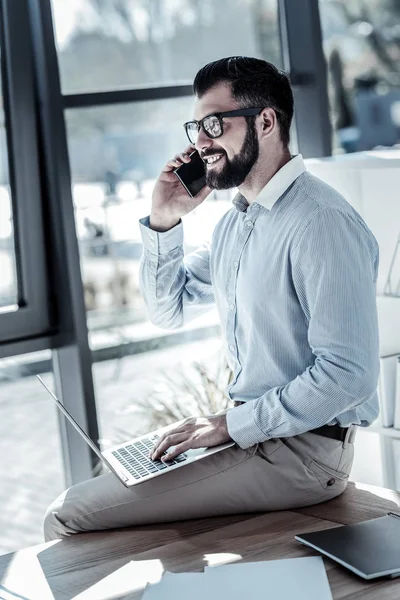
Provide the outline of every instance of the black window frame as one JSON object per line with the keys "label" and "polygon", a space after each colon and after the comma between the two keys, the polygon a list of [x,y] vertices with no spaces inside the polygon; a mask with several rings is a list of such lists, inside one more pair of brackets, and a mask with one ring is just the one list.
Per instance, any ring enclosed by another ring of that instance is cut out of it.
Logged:
{"label": "black window frame", "polygon": [[9,354],[4,345],[28,338],[46,335],[51,331],[51,323],[44,226],[44,214],[40,181],[37,120],[35,113],[34,83],[32,65],[32,49],[27,11],[19,10],[20,0],[13,2],[0,2],[0,13],[1,72],[5,119],[11,201],[13,220],[15,256],[17,279],[17,310],[2,310],[0,314],[0,356]]}

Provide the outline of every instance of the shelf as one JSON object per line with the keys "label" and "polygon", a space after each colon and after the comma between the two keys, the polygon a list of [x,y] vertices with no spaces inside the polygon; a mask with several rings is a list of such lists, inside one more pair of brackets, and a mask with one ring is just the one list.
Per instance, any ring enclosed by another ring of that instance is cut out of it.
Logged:
{"label": "shelf", "polygon": [[372,426],[365,428],[360,428],[360,430],[375,433],[389,437],[400,439],[400,429],[396,429],[393,427],[386,427],[370,425]]}

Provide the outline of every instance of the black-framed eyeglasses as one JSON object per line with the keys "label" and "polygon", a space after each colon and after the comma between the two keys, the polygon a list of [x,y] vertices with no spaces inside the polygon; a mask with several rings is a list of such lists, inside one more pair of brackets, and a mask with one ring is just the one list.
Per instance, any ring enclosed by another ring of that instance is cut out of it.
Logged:
{"label": "black-framed eyeglasses", "polygon": [[262,111],[264,107],[259,107],[255,108],[246,108],[211,114],[198,121],[194,120],[184,123],[184,127],[188,138],[191,144],[195,144],[201,127],[209,138],[217,138],[223,135],[223,118],[228,117],[253,116],[258,114]]}

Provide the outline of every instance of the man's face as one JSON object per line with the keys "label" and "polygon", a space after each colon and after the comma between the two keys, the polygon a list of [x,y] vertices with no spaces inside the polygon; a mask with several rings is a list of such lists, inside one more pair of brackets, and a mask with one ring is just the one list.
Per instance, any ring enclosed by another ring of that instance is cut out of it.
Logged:
{"label": "man's face", "polygon": [[[223,135],[214,139],[209,138],[201,128],[196,143],[196,148],[202,158],[206,163],[206,177],[207,185],[214,189],[229,189],[239,186],[243,183],[259,157],[259,143],[255,126],[249,126],[245,117],[229,117],[223,119]],[[197,98],[195,104],[194,119],[199,120],[211,114],[241,108],[232,97],[229,84],[219,84],[205,93],[201,99]],[[212,162],[207,162],[209,158]]]}

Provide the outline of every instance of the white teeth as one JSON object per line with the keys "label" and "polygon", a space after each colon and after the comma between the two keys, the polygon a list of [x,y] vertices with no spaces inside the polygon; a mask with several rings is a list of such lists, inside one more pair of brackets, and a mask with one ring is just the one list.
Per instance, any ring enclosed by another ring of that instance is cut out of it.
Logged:
{"label": "white teeth", "polygon": [[213,163],[217,161],[221,158],[222,158],[222,155],[216,155],[206,158],[207,165]]}

